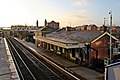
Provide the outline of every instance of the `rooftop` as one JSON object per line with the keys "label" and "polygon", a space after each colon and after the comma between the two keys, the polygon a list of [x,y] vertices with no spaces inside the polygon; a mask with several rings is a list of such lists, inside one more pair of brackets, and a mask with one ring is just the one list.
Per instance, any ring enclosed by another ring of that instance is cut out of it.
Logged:
{"label": "rooftop", "polygon": [[88,30],[84,31],[86,30],[82,31],[65,31],[61,30],[59,31],[53,32],[49,34],[45,35],[48,37],[51,37],[63,39],[69,40],[76,41],[81,43],[90,42],[102,34],[104,32],[98,31],[86,31]]}
{"label": "rooftop", "polygon": [[59,42],[63,43],[72,44],[76,44],[78,43],[70,40],[68,40],[58,39],[58,38],[46,37],[48,39]]}

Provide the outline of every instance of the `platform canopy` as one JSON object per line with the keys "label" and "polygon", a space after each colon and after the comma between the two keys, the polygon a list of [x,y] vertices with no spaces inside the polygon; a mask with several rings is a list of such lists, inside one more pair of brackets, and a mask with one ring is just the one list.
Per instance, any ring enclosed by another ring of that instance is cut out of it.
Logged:
{"label": "platform canopy", "polygon": [[85,47],[85,44],[84,43],[80,43],[68,40],[58,39],[59,38],[46,37],[42,37],[38,38],[38,40],[51,44],[61,47],[68,49],[71,48],[78,48]]}

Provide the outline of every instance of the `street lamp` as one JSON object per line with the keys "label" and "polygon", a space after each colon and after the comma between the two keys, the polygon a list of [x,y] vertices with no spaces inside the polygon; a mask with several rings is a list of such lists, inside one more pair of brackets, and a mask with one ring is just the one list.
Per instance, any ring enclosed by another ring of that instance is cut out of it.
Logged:
{"label": "street lamp", "polygon": [[104,18],[104,25],[105,27],[105,23],[107,20],[106,19],[108,18]]}
{"label": "street lamp", "polygon": [[112,47],[112,42],[111,44],[112,40],[111,37],[112,31],[111,33],[112,25],[112,12],[110,10],[109,14],[110,20],[110,62],[111,64],[112,56],[112,49],[111,51]]}

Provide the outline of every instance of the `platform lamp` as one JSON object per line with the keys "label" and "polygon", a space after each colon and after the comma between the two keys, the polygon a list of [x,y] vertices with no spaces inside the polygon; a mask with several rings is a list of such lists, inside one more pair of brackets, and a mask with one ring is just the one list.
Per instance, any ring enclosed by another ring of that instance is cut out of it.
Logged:
{"label": "platform lamp", "polygon": [[112,12],[110,10],[109,14],[110,20],[110,62],[111,64],[112,56],[112,49],[111,51],[112,47],[112,41],[111,37],[112,31],[111,33],[112,25]]}
{"label": "platform lamp", "polygon": [[106,24],[107,18],[104,18],[104,27]]}

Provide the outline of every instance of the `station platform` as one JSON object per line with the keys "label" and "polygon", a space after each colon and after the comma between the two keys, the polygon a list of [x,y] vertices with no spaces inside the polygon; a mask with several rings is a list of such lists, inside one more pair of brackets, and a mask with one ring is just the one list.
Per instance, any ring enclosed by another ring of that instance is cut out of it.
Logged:
{"label": "station platform", "polygon": [[7,43],[5,38],[1,38],[0,41],[0,80],[20,80],[15,66],[11,55],[9,50],[8,47]]}
{"label": "station platform", "polygon": [[6,52],[5,48],[4,39],[1,39],[0,42],[0,80],[11,80],[11,73],[9,69],[9,65]]}
{"label": "station platform", "polygon": [[22,43],[32,48],[41,54],[56,62],[61,65],[65,67],[76,74],[82,77],[83,79],[84,80],[104,80],[104,74],[98,72],[94,70],[90,69],[86,67],[83,67],[79,65],[74,63],[75,62],[72,62],[67,59],[66,59],[63,57],[59,55],[52,53],[51,52],[39,47],[36,47],[35,44],[21,40],[20,40]]}

